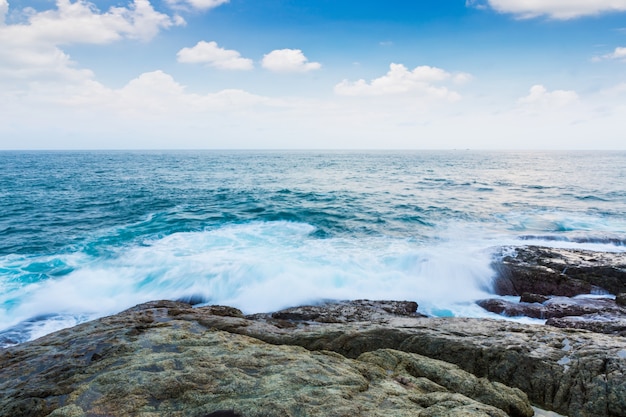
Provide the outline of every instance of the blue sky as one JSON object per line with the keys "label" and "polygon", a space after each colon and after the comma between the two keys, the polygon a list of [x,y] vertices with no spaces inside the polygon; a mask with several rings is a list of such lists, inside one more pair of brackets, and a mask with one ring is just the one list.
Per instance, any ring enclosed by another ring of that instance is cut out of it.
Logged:
{"label": "blue sky", "polygon": [[422,1],[252,0],[95,0],[0,0],[0,149],[118,149],[241,148],[442,149],[455,148],[502,149],[626,149],[626,0],[426,0]]}

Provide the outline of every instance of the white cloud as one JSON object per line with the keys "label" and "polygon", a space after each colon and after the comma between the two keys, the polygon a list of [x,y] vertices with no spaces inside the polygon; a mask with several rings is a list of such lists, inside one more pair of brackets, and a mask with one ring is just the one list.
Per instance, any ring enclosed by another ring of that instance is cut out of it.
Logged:
{"label": "white cloud", "polygon": [[[600,149],[625,149],[621,133],[626,114],[623,83],[601,95],[586,95],[563,107],[553,107],[564,97],[571,97],[573,92],[559,93],[536,87],[516,106],[511,106],[511,100],[469,95],[460,103],[450,106],[447,101],[415,100],[413,96],[377,96],[375,100],[330,97],[326,99],[281,99],[264,97],[240,90],[223,90],[208,94],[195,93],[163,71],[152,71],[140,75],[120,88],[109,88],[93,80],[52,90],[52,82],[33,92],[16,94],[0,89],[0,148],[123,148],[127,149],[204,148],[302,148],[309,149],[384,148],[388,149],[435,148]],[[445,82],[454,82],[451,75]]]}
{"label": "white cloud", "polygon": [[455,84],[464,84],[469,82],[473,80],[473,76],[471,74],[467,73],[458,73],[454,75],[453,80]]}
{"label": "white cloud", "polygon": [[603,96],[615,97],[616,96],[622,96],[626,94],[626,82],[623,82],[616,85],[606,89],[603,90],[599,93]]}
{"label": "white cloud", "polygon": [[300,49],[283,49],[281,50],[275,50],[265,55],[262,61],[262,66],[270,71],[279,72],[306,72],[321,68],[321,64],[317,62],[309,62]]}
{"label": "white cloud", "polygon": [[[460,95],[444,86],[438,86],[434,83],[439,83],[449,79],[453,76],[444,70],[439,68],[427,66],[418,66],[410,72],[404,65],[392,63],[389,70],[386,75],[375,79],[369,83],[362,79],[352,82],[345,80],[335,86],[334,92],[339,95],[356,96],[378,96],[383,95],[411,93],[424,96],[452,101],[456,101],[460,99]],[[457,74],[458,81],[467,81],[469,78],[469,74]]]}
{"label": "white cloud", "polygon": [[6,0],[0,0],[0,27],[4,26],[5,24],[5,19],[8,12],[8,6],[9,8],[8,1]]}
{"label": "white cloud", "polygon": [[168,15],[155,11],[148,0],[135,0],[126,7],[111,7],[107,12],[100,12],[93,4],[83,0],[72,2],[68,0],[57,0],[56,8],[39,12],[30,9],[22,11],[26,17],[25,23],[15,24],[6,24],[4,17],[8,10],[7,0],[0,0],[0,14],[3,23],[0,28],[0,74],[4,80],[17,79],[46,82],[55,79],[80,82],[93,76],[92,71],[76,68],[75,62],[59,47],[69,44],[106,44],[126,38],[146,41],[156,36],[159,31],[184,22],[177,18],[173,19]]}
{"label": "white cloud", "polygon": [[[601,59],[611,59],[622,60],[626,60],[626,47],[616,47],[614,51],[612,53],[608,54],[602,56]],[[598,59],[596,58],[596,60],[600,60]]]}
{"label": "white cloud", "polygon": [[194,47],[181,49],[177,54],[178,62],[187,63],[205,63],[210,66],[221,69],[240,70],[249,70],[253,68],[253,61],[246,58],[242,58],[239,52],[234,50],[227,50],[219,47],[216,42],[211,42],[199,41]]}
{"label": "white cloud", "polygon": [[110,89],[97,82],[91,81],[78,88],[67,98],[60,100],[63,105],[81,108],[88,106],[94,106],[98,108],[106,108],[117,114],[128,116],[159,117],[166,115],[200,113],[208,111],[221,111],[247,107],[262,104],[270,104],[275,105],[276,101],[241,90],[227,89],[214,93],[203,95],[186,92],[186,88],[175,80],[172,76],[160,70],[142,74],[130,81],[123,87],[119,89]]}
{"label": "white cloud", "polygon": [[189,6],[194,9],[199,10],[205,11],[219,6],[227,3],[231,0],[166,0],[169,5],[174,8],[185,8]]}
{"label": "white cloud", "polygon": [[577,93],[575,91],[567,90],[559,90],[549,91],[542,85],[535,85],[531,87],[528,95],[519,99],[517,103],[524,105],[545,108],[560,108],[568,105],[577,102],[579,98]]}
{"label": "white cloud", "polygon": [[79,0],[73,3],[69,0],[57,0],[55,9],[35,13],[29,16],[27,24],[6,25],[2,30],[1,36],[6,39],[12,38],[12,42],[24,45],[37,43],[52,45],[75,44],[105,44],[125,38],[136,39],[146,41],[152,39],[160,30],[173,26],[175,23],[168,15],[155,11],[148,0],[135,0],[127,7],[111,7],[107,12],[101,13],[93,4],[83,0]]}
{"label": "white cloud", "polygon": [[626,0],[467,0],[466,5],[471,7],[484,8],[488,6],[501,13],[513,14],[520,18],[525,19],[546,16],[555,19],[565,20],[611,12],[622,12],[626,11]]}

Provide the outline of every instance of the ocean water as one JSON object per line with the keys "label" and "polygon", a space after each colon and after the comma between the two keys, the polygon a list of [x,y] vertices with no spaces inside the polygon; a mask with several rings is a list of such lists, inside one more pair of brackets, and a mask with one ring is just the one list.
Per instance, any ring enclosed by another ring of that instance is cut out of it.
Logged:
{"label": "ocean water", "polygon": [[265,312],[300,304],[359,298],[417,300],[420,313],[436,316],[494,317],[474,304],[476,300],[492,296],[494,272],[490,264],[501,246],[530,244],[612,251],[626,251],[626,152],[478,152],[461,150],[397,152],[243,151],[91,152],[0,152],[0,347],[21,342],[154,299],[179,299],[238,307],[246,313]]}

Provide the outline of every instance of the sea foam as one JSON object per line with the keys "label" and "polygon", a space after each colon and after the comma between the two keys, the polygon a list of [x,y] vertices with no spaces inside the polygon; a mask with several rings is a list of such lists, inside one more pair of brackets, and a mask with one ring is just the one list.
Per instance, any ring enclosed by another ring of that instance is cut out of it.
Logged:
{"label": "sea foam", "polygon": [[3,291],[0,329],[38,317],[46,317],[32,336],[39,335],[45,330],[116,312],[142,302],[158,299],[192,299],[209,304],[225,304],[240,308],[246,313],[274,311],[286,307],[330,300],[366,299],[393,299],[418,301],[421,313],[433,315],[489,316],[473,302],[489,295],[493,271],[490,267],[492,254],[490,249],[469,247],[458,242],[443,242],[432,247],[407,239],[374,237],[363,239],[336,238],[320,239],[312,237],[315,228],[308,224],[278,221],[230,225],[207,231],[178,233],[137,245],[119,248],[114,255],[104,258],[82,259],[82,265],[65,260],[73,269],[64,275],[24,285],[12,292]]}

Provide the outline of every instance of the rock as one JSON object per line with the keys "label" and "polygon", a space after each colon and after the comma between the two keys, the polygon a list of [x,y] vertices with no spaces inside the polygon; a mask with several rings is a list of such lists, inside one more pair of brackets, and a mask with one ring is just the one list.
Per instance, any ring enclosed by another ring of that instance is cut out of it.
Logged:
{"label": "rock", "polygon": [[518,295],[527,292],[544,295],[572,296],[590,293],[596,287],[603,289],[613,294],[618,294],[626,291],[626,253],[595,252],[583,250],[561,249],[532,246],[503,248],[501,260],[493,263],[497,273],[494,283],[495,292],[499,295]]}
{"label": "rock", "polygon": [[500,299],[486,299],[475,302],[484,309],[490,312],[509,317],[527,317],[541,319],[545,318],[544,316],[546,309],[544,306],[533,303],[521,303],[512,302]]}
{"label": "rock", "polygon": [[[256,330],[275,328],[262,319],[252,320],[233,315],[218,315],[225,309],[208,307],[194,308],[185,303],[151,302],[118,314],[54,333],[37,340],[0,350],[0,415],[38,417],[113,415],[117,417],[134,416],[280,417],[301,415],[312,416],[475,416],[493,417],[532,416],[533,412],[525,394],[519,390],[474,376],[454,365],[415,354],[386,349],[369,352],[353,359],[328,351],[311,352],[299,346],[269,344],[257,338],[217,329],[221,327],[241,330],[256,326]],[[346,324],[317,324],[321,328]]]}
{"label": "rock", "polygon": [[626,293],[621,293],[617,295],[615,300],[617,305],[624,306],[626,307]]}
{"label": "rock", "polygon": [[542,303],[544,304],[523,302],[518,303],[500,299],[492,299],[480,300],[476,303],[490,312],[511,317],[515,317],[522,316],[541,319],[560,318],[568,316],[582,316],[603,313],[617,318],[622,317],[626,320],[626,308],[617,305],[613,299],[607,298],[585,298],[551,297]]}
{"label": "rock", "polygon": [[363,301],[302,307],[309,317],[325,317],[332,311],[345,311],[347,315],[334,322],[277,319],[271,314],[242,317],[233,310],[231,315],[217,315],[227,310],[210,306],[194,308],[185,303],[151,302],[118,314],[54,333],[40,339],[0,351],[0,416],[87,416],[91,415],[206,416],[215,413],[234,413],[245,417],[302,415],[313,416],[530,416],[528,398],[535,404],[571,417],[598,416],[626,416],[626,342],[623,338],[577,330],[483,319],[425,318],[412,313],[399,315],[385,311],[387,303]]}
{"label": "rock", "polygon": [[[391,349],[418,354],[454,364],[478,377],[484,377],[524,391],[533,403],[571,417],[584,416],[626,416],[626,340],[606,335],[539,325],[527,325],[505,321],[481,319],[401,317],[387,317],[384,323],[372,321],[345,323],[297,323],[292,329],[273,326],[271,317],[265,319],[261,317],[237,327],[237,331],[277,344],[299,345],[311,350],[330,350],[352,358],[381,349]],[[312,313],[324,306],[310,306],[308,311]]]}
{"label": "rock", "polygon": [[[304,306],[294,307],[272,313],[270,318],[280,320],[307,321],[312,321],[322,323],[341,323],[370,321],[381,323],[395,316],[415,316],[419,314],[417,312],[418,304],[412,301],[383,301],[356,300],[348,302],[339,302],[327,303],[316,306]],[[262,314],[251,317],[262,317],[267,318],[267,314]]]}
{"label": "rock", "polygon": [[610,299],[552,297],[542,304],[521,302],[517,303],[499,299],[480,300],[476,303],[488,311],[510,317],[527,317],[541,319],[547,319],[546,325],[565,328],[583,329],[599,333],[626,336],[626,308],[617,305],[614,300]]}
{"label": "rock", "polygon": [[[522,391],[510,388],[502,384],[491,382],[484,378],[480,379],[454,365],[422,356],[386,349],[382,349],[360,355],[359,360],[375,364],[390,372],[410,375],[414,378],[425,380],[420,383],[430,384],[434,382],[452,392],[455,392],[494,406],[504,411],[511,416],[518,416],[533,415],[532,407],[529,406],[526,396]],[[420,382],[406,379],[399,382],[406,385],[419,384]]]}
{"label": "rock", "polygon": [[521,295],[521,297],[520,302],[531,303],[537,303],[541,304],[550,299],[550,297],[542,295],[525,292]]}
{"label": "rock", "polygon": [[588,314],[580,316],[572,316],[551,318],[546,321],[546,325],[564,328],[582,329],[600,333],[611,334],[621,336],[626,336],[626,315],[617,315],[606,312],[600,312],[595,314]]}

